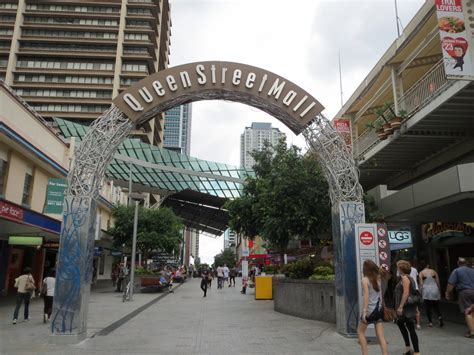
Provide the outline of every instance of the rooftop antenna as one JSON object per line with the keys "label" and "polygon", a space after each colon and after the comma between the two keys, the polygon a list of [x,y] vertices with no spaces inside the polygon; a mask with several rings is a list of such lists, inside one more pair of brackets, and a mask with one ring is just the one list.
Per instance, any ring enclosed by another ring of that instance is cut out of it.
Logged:
{"label": "rooftop antenna", "polygon": [[394,0],[395,4],[395,12],[396,16],[397,32],[399,38],[400,36],[400,27],[399,23],[400,19],[398,15],[398,11],[397,0]]}
{"label": "rooftop antenna", "polygon": [[342,78],[341,63],[341,59],[340,52],[338,53],[339,65],[339,70],[340,92],[341,108],[343,107],[343,97],[342,82]]}

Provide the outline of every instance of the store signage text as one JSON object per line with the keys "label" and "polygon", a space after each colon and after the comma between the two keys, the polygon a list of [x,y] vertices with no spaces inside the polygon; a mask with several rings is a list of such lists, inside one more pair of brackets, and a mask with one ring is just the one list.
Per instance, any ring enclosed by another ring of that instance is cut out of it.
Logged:
{"label": "store signage text", "polygon": [[22,221],[23,219],[23,210],[20,208],[2,201],[0,201],[0,217],[4,217],[4,218],[13,220],[18,221]]}
{"label": "store signage text", "polygon": [[388,232],[389,236],[389,240],[391,244],[412,244],[412,235],[410,231],[390,231]]}
{"label": "store signage text", "polygon": [[149,117],[148,113],[155,114],[177,104],[187,102],[206,99],[227,99],[235,101],[239,101],[238,97],[254,106],[261,108],[267,107],[269,111],[279,110],[289,121],[289,127],[298,133],[325,108],[308,93],[293,83],[273,73],[254,67],[239,63],[213,61],[186,64],[161,71],[149,76],[126,90],[113,100],[113,103],[133,121],[140,121]]}
{"label": "store signage text", "polygon": [[474,224],[470,223],[469,224],[465,223],[442,223],[438,222],[436,223],[431,223],[422,225],[422,234],[423,240],[428,241],[439,234],[446,232],[459,232],[466,236],[474,236]]}

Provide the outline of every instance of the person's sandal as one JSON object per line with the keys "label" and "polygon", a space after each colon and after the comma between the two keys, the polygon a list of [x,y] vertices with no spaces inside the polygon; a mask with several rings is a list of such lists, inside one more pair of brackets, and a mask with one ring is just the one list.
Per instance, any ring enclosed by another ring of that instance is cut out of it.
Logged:
{"label": "person's sandal", "polygon": [[464,336],[464,337],[469,338],[474,338],[474,334],[472,334],[468,331]]}

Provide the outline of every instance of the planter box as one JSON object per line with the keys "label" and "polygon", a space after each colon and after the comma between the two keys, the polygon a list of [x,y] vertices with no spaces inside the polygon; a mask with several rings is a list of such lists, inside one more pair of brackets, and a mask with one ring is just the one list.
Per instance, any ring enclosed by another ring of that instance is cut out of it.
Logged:
{"label": "planter box", "polygon": [[273,285],[274,311],[303,318],[327,322],[332,323],[336,323],[335,292],[334,281],[299,280],[284,278],[278,278]]}

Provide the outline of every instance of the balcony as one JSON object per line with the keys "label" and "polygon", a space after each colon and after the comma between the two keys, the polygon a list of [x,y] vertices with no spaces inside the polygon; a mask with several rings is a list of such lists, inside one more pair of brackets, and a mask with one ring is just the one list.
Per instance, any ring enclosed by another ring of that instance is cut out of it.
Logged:
{"label": "balcony", "polygon": [[[443,62],[439,61],[408,90],[398,100],[398,108],[405,111],[406,115],[399,130],[385,140],[380,140],[378,136],[374,131],[369,129],[362,133],[354,142],[354,158],[358,162],[361,173],[361,182],[364,188],[371,188],[380,184],[385,184],[394,189],[398,188],[408,181],[408,175],[412,179],[427,173],[427,168],[423,163],[438,156],[438,165],[449,164],[449,150],[458,149],[466,153],[473,150],[474,124],[474,83],[467,81],[446,79]],[[383,118],[378,118],[374,123],[381,122]],[[386,110],[395,110],[394,105]]]}

